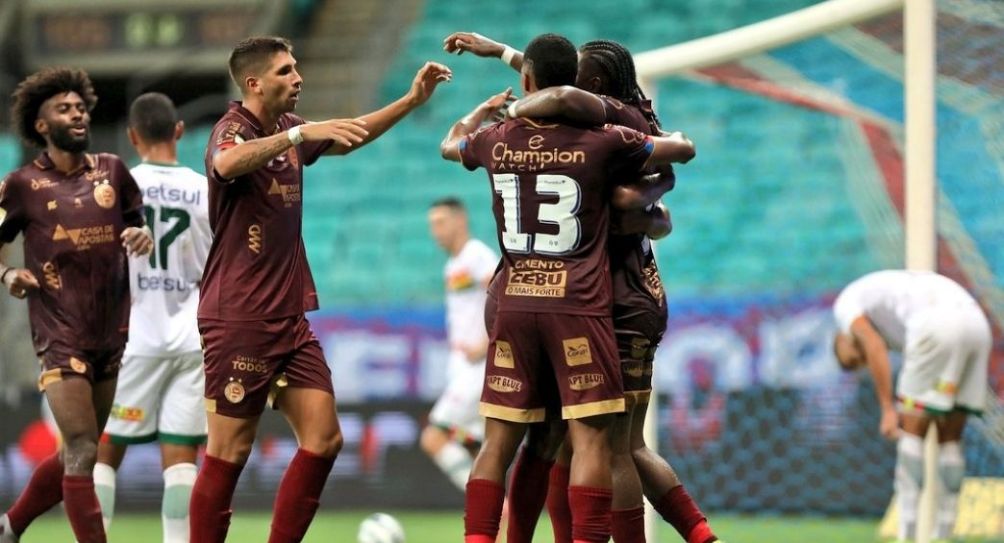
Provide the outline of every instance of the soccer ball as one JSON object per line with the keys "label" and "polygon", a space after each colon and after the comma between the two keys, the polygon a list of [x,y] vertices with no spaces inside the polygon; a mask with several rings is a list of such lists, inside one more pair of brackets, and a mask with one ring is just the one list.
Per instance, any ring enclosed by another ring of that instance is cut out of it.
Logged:
{"label": "soccer ball", "polygon": [[405,543],[405,536],[403,528],[399,522],[391,515],[384,513],[374,513],[362,521],[359,528],[357,539],[358,543]]}

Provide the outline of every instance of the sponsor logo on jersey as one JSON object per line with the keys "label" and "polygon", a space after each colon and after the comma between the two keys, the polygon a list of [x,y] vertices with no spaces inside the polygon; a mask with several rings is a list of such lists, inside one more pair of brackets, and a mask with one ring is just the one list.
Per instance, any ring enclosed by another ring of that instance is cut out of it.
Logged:
{"label": "sponsor logo on jersey", "polygon": [[555,297],[565,297],[567,278],[567,271],[564,262],[558,261],[535,259],[527,259],[525,260],[517,260],[513,266],[509,268],[507,285],[505,291],[505,295],[516,296]]}
{"label": "sponsor logo on jersey", "polygon": [[661,307],[665,299],[664,287],[656,264],[654,259],[646,265],[643,270],[645,288],[653,298],[657,300],[659,306]]}
{"label": "sponsor logo on jersey", "polygon": [[87,364],[75,357],[70,357],[69,362],[71,369],[77,373],[82,374],[86,373],[87,369]]}
{"label": "sponsor logo on jersey", "polygon": [[235,404],[241,402],[245,396],[245,389],[240,380],[238,379],[231,378],[224,390],[224,395],[228,401]]}
{"label": "sponsor logo on jersey", "polygon": [[494,366],[505,368],[514,368],[514,357],[511,345],[509,342],[501,340],[495,340],[496,347],[494,361]]}
{"label": "sponsor logo on jersey", "polygon": [[302,196],[301,189],[299,184],[279,184],[277,180],[273,177],[272,183],[268,191],[268,195],[281,195],[285,207],[291,207],[294,202],[299,202]]}
{"label": "sponsor logo on jersey", "polygon": [[257,224],[252,224],[248,229],[248,246],[249,250],[256,254],[260,254],[262,247],[262,226]]}
{"label": "sponsor logo on jersey", "polygon": [[[491,154],[493,161],[493,170],[527,171],[537,171],[547,166],[558,164],[564,165],[571,164],[586,164],[586,152],[581,150],[563,150],[556,147],[549,149],[530,148],[526,149],[512,149],[507,142],[497,142],[492,148]],[[543,137],[537,140],[538,135],[531,138],[535,145],[543,146]]]}
{"label": "sponsor logo on jersey", "polygon": [[568,377],[568,382],[570,389],[578,391],[582,391],[594,388],[604,384],[605,380],[603,374],[595,373],[589,373],[585,374],[573,375]]}
{"label": "sponsor logo on jersey", "polygon": [[162,184],[157,186],[149,186],[143,192],[144,200],[158,200],[162,202],[175,203],[181,203],[195,205],[199,205],[201,201],[202,191],[198,190],[190,191],[186,189],[167,187]]}
{"label": "sponsor logo on jersey", "polygon": [[153,291],[176,292],[186,293],[194,289],[192,284],[182,278],[170,277],[163,277],[155,275],[151,275],[137,274],[138,289],[142,291]]}
{"label": "sponsor logo on jersey", "polygon": [[36,190],[51,188],[56,185],[54,182],[47,178],[42,178],[34,179],[34,178],[30,180],[30,186],[33,191],[38,191]]}
{"label": "sponsor logo on jersey", "polygon": [[67,229],[57,223],[52,238],[53,241],[61,241],[69,239],[74,244],[78,250],[85,250],[94,245],[116,242],[115,230],[114,225],[108,225],[71,229]]}
{"label": "sponsor logo on jersey", "polygon": [[102,181],[94,181],[94,188],[93,195],[95,200],[99,206],[105,209],[111,209],[116,204],[116,193],[114,189],[107,178]]}
{"label": "sponsor logo on jersey", "polygon": [[502,393],[507,393],[518,392],[522,389],[523,383],[519,380],[504,376],[492,375],[486,377],[487,386],[492,390]]}
{"label": "sponsor logo on jersey", "polygon": [[241,355],[232,361],[232,368],[238,371],[264,374],[268,372],[269,370],[268,366],[258,358]]}
{"label": "sponsor logo on jersey", "polygon": [[528,147],[533,150],[538,150],[543,146],[544,140],[544,136],[538,134],[531,137],[528,141]]}
{"label": "sponsor logo on jersey", "polygon": [[951,382],[945,381],[939,381],[937,384],[937,391],[944,394],[953,395],[957,393],[958,388],[956,384]]}
{"label": "sponsor logo on jersey", "polygon": [[52,262],[45,262],[42,267],[43,275],[46,283],[51,290],[61,290],[61,280],[58,271]]}
{"label": "sponsor logo on jersey", "polygon": [[238,134],[242,127],[241,123],[231,121],[219,135],[216,140],[215,144],[218,146],[222,145],[225,141],[231,141],[237,144],[242,143],[244,140]]}
{"label": "sponsor logo on jersey", "polygon": [[584,337],[577,337],[566,339],[562,342],[567,366],[575,366],[584,365],[592,363],[591,353],[588,338]]}
{"label": "sponsor logo on jersey", "polygon": [[139,407],[123,406],[118,404],[114,404],[111,410],[111,417],[124,421],[135,422],[142,422],[145,418],[145,411]]}

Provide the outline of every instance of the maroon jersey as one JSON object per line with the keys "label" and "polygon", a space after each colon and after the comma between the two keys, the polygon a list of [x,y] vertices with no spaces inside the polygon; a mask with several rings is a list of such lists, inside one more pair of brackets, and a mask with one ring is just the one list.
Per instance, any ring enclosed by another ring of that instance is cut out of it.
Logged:
{"label": "maroon jersey", "polygon": [[611,310],[611,292],[607,246],[610,189],[613,170],[639,172],[652,151],[651,138],[637,131],[619,126],[586,129],[557,124],[542,124],[529,119],[516,119],[486,127],[461,141],[460,148],[463,164],[469,169],[486,167],[493,189],[493,206],[504,263],[502,291],[499,300],[499,311],[516,311],[608,316]]}
{"label": "maroon jersey", "polygon": [[23,231],[26,266],[40,282],[40,290],[29,293],[28,304],[34,347],[40,356],[58,343],[82,350],[116,349],[123,346],[127,338],[130,302],[127,258],[119,236],[127,226],[143,227],[141,193],[128,169],[118,156],[108,154],[86,155],[82,166],[68,174],[57,169],[47,154],[43,153],[31,163],[11,173],[0,187],[0,242],[9,243]]}
{"label": "maroon jersey", "polygon": [[230,109],[214,127],[205,156],[207,176],[210,180],[209,193],[210,222],[214,236],[203,277],[198,318],[234,321],[255,321],[295,316],[318,308],[316,289],[309,269],[302,237],[302,168],[316,161],[332,142],[305,142],[290,149],[261,168],[232,180],[222,179],[213,168],[213,158],[217,153],[249,140],[266,136],[305,123],[300,117],[290,114],[281,115],[276,126],[266,132],[255,116],[237,102],[231,102]]}
{"label": "maroon jersey", "polygon": [[[642,234],[630,234],[628,235],[612,235],[609,240],[609,246],[615,313],[620,313],[620,307],[643,308],[665,314],[667,310],[664,290],[649,238]],[[641,132],[654,134],[656,127],[652,126],[639,107],[627,105],[611,97],[602,96],[606,106],[607,122],[632,128]],[[634,181],[631,178],[615,180],[621,182]],[[651,107],[647,101],[641,107]]]}

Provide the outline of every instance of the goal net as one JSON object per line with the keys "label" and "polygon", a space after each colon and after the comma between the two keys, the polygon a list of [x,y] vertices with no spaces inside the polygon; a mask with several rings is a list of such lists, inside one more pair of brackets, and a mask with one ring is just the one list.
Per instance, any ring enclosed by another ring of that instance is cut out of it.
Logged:
{"label": "goal net", "polygon": [[[640,54],[636,58],[640,78],[653,96],[665,128],[686,130],[698,145],[698,159],[680,170],[677,189],[666,197],[676,231],[659,245],[659,260],[671,302],[670,326],[657,362],[659,448],[706,510],[758,514],[842,516],[868,521],[870,539],[891,502],[895,446],[878,435],[879,412],[867,373],[840,373],[830,349],[835,328],[829,309],[841,287],[871,270],[904,267],[904,38],[901,0],[835,0],[728,33]],[[978,297],[994,328],[994,349],[990,366],[991,403],[984,420],[971,420],[964,438],[967,476],[956,534],[965,537],[1004,539],[1004,340],[1004,138],[1004,2],[993,0],[938,0],[936,24],[937,270],[961,283]],[[834,533],[828,541],[861,541],[860,536]]]}

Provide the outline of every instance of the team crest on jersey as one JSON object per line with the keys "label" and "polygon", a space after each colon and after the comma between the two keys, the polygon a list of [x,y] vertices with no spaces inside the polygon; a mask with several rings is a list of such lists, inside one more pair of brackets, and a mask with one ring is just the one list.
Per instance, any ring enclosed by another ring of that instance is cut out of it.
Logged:
{"label": "team crest on jersey", "polygon": [[228,401],[235,404],[239,403],[245,398],[245,389],[240,380],[234,380],[232,377],[230,381],[226,386],[224,390],[224,395]]}
{"label": "team crest on jersey", "polygon": [[87,367],[85,363],[75,357],[70,357],[69,361],[71,369],[77,373],[82,374],[86,373]]}
{"label": "team crest on jersey", "polygon": [[602,385],[605,381],[604,375],[597,373],[589,373],[574,375],[568,377],[569,388],[573,390],[580,391],[588,390],[596,387]]}
{"label": "team crest on jersey", "polygon": [[563,347],[567,366],[575,366],[584,365],[592,363],[591,352],[588,338],[584,337],[577,337],[563,340]]}
{"label": "team crest on jersey", "polygon": [[111,209],[116,204],[116,193],[114,189],[107,178],[101,181],[94,181],[94,190],[93,195],[95,200],[99,206],[105,209]]}

